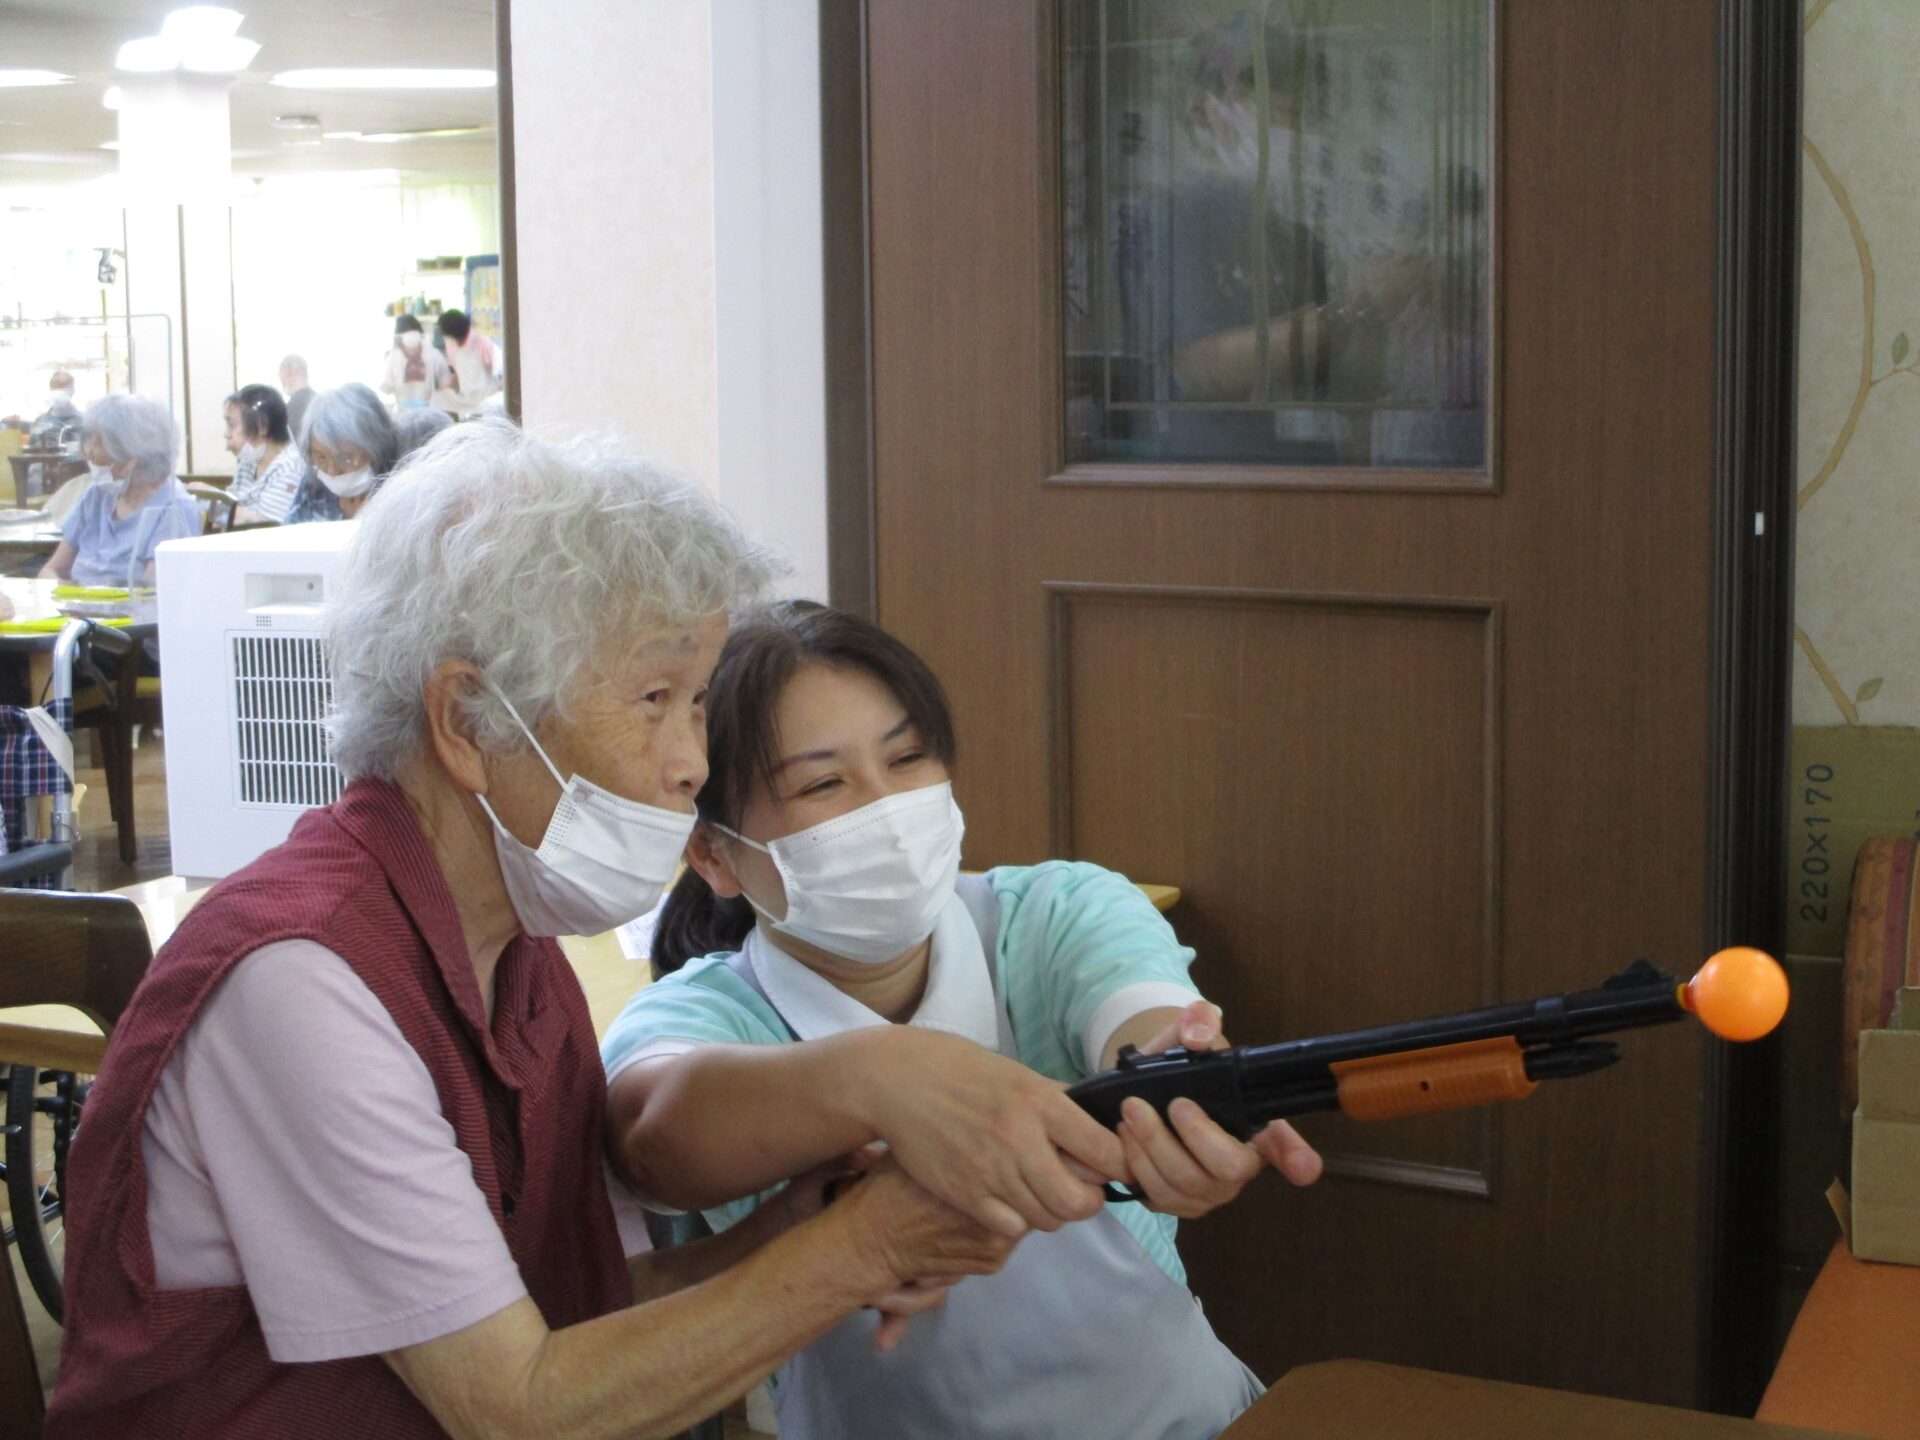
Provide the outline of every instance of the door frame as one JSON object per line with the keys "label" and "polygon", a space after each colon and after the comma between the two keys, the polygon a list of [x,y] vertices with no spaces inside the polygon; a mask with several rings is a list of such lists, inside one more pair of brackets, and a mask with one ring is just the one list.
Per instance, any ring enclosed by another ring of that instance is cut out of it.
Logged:
{"label": "door frame", "polygon": [[[1794,501],[1801,16],[1798,0],[1719,0],[1716,347],[1707,885],[1703,901],[1708,947],[1750,943],[1778,955],[1785,928],[1781,886],[1790,713]],[[830,602],[872,619],[877,601],[866,0],[819,0]],[[1777,1276],[1780,1046],[1777,1040],[1745,1047],[1710,1046],[1703,1064],[1705,1094],[1700,1319],[1706,1337],[1695,1394],[1709,1409],[1751,1414],[1772,1367]]]}

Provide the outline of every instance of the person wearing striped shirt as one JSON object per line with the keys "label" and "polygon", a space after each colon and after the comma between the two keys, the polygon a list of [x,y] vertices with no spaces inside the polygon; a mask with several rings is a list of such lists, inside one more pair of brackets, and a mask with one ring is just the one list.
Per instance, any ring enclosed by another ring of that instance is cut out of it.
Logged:
{"label": "person wearing striped shirt", "polygon": [[228,397],[225,403],[228,449],[237,456],[236,472],[228,490],[236,502],[235,523],[286,522],[305,471],[305,462],[293,440],[285,401],[275,388],[251,383]]}
{"label": "person wearing striped shirt", "polygon": [[[1102,1434],[1196,1440],[1215,1435],[1261,1393],[1258,1379],[1217,1339],[1185,1285],[1175,1225],[1227,1202],[1268,1165],[1300,1184],[1318,1177],[1320,1158],[1283,1122],[1243,1145],[1185,1101],[1165,1120],[1143,1105],[1111,1133],[1065,1098],[1065,1085],[1110,1066],[1125,1044],[1147,1051],[1222,1044],[1219,1013],[1190,982],[1190,951],[1134,885],[1100,866],[1059,861],[958,874],[963,823],[950,783],[957,742],[940,683],[909,648],[862,620],[801,602],[738,626],[722,652],[707,695],[708,764],[687,866],[654,927],[655,982],[637,994],[605,1035],[611,1153],[641,1201],[662,1212],[700,1210],[716,1230],[739,1223],[788,1178],[844,1154],[856,1173],[880,1143],[919,1184],[1021,1244],[1000,1275],[951,1287],[922,1285],[915,1304],[849,1318],[775,1375],[774,1401],[785,1440],[860,1435],[1088,1440]],[[1137,1185],[1146,1203],[1103,1203],[1102,1180]]]}

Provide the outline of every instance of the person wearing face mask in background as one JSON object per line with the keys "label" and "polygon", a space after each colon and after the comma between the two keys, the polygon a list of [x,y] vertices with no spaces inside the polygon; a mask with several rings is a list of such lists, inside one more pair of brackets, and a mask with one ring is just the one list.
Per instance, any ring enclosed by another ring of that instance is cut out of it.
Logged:
{"label": "person wearing face mask in background", "polygon": [[310,470],[286,519],[291,523],[355,517],[394,467],[402,449],[392,416],[376,394],[364,384],[351,383],[317,395],[309,411],[301,446]]}
{"label": "person wearing face mask in background", "polygon": [[711,499],[607,441],[541,442],[498,420],[464,425],[421,453],[363,520],[329,598],[330,755],[349,781],[337,803],[302,814],[287,841],[212,887],[159,952],[113,1033],[70,1157],[67,1313],[47,1438],[160,1434],[216,1437],[667,1436],[716,1411],[803,1344],[864,1304],[907,1306],[906,1278],[990,1272],[1011,1246],[887,1166],[825,1209],[820,1178],[796,1185],[745,1228],[704,1247],[650,1254],[641,1214],[604,1159],[604,1087],[586,995],[554,936],[594,934],[649,910],[679,859],[705,772],[702,697],[731,609],[765,585],[773,564]]}
{"label": "person wearing face mask in background", "polygon": [[396,318],[393,345],[387,356],[380,390],[392,396],[398,409],[428,408],[436,391],[451,390],[456,384],[453,370],[444,356],[436,349],[426,344],[420,320],[411,315]]}
{"label": "person wearing face mask in background", "polygon": [[[654,929],[655,982],[638,993],[604,1036],[610,1147],[622,1172],[651,1208],[701,1211],[717,1231],[746,1221],[781,1177],[878,1141],[927,1190],[1008,1235],[1035,1230],[995,1277],[925,1288],[931,1309],[903,1331],[898,1320],[864,1314],[845,1321],[778,1373],[774,1396],[782,1440],[885,1435],[894,1440],[1121,1440],[1213,1437],[1260,1393],[1259,1381],[1217,1340],[1185,1286],[1174,1223],[1224,1204],[1269,1164],[1300,1185],[1318,1177],[1320,1158],[1282,1121],[1242,1145],[1187,1101],[1173,1105],[1170,1124],[1135,1102],[1116,1136],[1066,1098],[1064,1085],[1111,1066],[1120,1049],[1223,1046],[1220,1012],[1198,995],[1186,973],[1194,955],[1126,878],[1092,865],[1059,861],[959,876],[964,823],[950,789],[956,735],[940,683],[908,647],[859,618],[795,601],[739,626],[723,649],[708,693],[708,767],[688,863]],[[1127,1178],[1147,1202],[1105,1205],[1097,1181]]]}
{"label": "person wearing face mask in background", "polygon": [[237,461],[235,474],[228,488],[236,503],[235,523],[284,522],[294,503],[306,471],[305,459],[293,444],[285,403],[276,389],[253,383],[228,396],[226,403],[226,444]]}
{"label": "person wearing face mask in background", "polygon": [[80,419],[81,413],[75,401],[75,383],[71,373],[61,370],[53,373],[49,380],[49,401],[47,409],[33,421],[29,431],[28,448],[36,450],[59,449],[63,438]]}
{"label": "person wearing face mask in background", "polygon": [[155,550],[165,540],[200,534],[203,520],[196,502],[174,474],[175,428],[165,405],[137,395],[111,395],[94,402],[81,419],[82,452],[93,478],[61,525],[62,540],[40,573],[65,583],[109,587],[149,586],[153,583]]}

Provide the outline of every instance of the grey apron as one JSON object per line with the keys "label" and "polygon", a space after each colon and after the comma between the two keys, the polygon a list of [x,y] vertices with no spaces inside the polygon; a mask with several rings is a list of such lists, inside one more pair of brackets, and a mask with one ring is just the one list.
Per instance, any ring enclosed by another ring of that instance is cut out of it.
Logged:
{"label": "grey apron", "polygon": [[[858,1312],[800,1353],[776,1374],[773,1391],[781,1440],[1197,1440],[1210,1440],[1263,1393],[1259,1380],[1216,1338],[1192,1293],[1165,1273],[1109,1208],[1090,1220],[1027,1236],[999,1274],[967,1279],[950,1290],[944,1308],[912,1319],[902,1343],[883,1355],[872,1348],[878,1314]],[[1002,1052],[1018,1058],[995,976]],[[993,918],[964,894],[992,956]],[[765,997],[750,964],[738,955],[734,968]]]}

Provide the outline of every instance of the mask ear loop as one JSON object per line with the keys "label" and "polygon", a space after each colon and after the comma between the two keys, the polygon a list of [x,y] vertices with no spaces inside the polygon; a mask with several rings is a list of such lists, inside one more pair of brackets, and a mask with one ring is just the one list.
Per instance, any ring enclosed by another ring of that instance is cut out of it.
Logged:
{"label": "mask ear loop", "polygon": [[[783,888],[787,888],[787,877],[784,868],[769,846],[753,840],[714,820],[703,820],[702,822],[739,843],[767,855],[774,863],[776,870],[783,882]],[[755,900],[742,883],[740,893],[754,911],[771,925],[778,926],[781,922]],[[791,899],[789,895],[788,909],[791,909]]]}
{"label": "mask ear loop", "polygon": [[[564,799],[569,784],[560,774],[513,704],[498,687],[494,686],[485,676],[481,675],[482,684],[504,705],[560,788]],[[499,832],[514,838],[498,818],[483,794],[475,793],[474,797]]]}
{"label": "mask ear loop", "polygon": [[482,675],[482,682],[502,703],[522,730],[532,747],[563,792],[567,789],[568,781],[562,777],[550,758],[539,743],[532,730],[523,719],[507,696]]}

